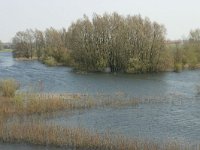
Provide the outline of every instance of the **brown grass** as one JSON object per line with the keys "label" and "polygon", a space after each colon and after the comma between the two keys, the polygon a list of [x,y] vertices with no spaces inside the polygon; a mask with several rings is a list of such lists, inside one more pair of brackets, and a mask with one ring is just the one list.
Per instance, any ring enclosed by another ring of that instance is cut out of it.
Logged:
{"label": "brown grass", "polygon": [[[59,109],[74,109],[87,108],[102,106],[117,106],[121,105],[121,100],[116,103],[112,101],[108,103],[106,100],[96,103],[90,100],[86,101],[77,96],[63,96],[54,95],[50,96],[38,95],[30,96],[26,103],[24,99],[21,103],[21,100],[13,101],[13,98],[0,97],[0,141],[10,143],[26,143],[45,146],[47,145],[77,149],[82,149],[91,150],[95,149],[112,150],[161,150],[159,149],[167,150],[171,150],[192,149],[188,146],[183,146],[175,142],[162,145],[158,144],[154,142],[147,141],[143,141],[136,139],[132,139],[122,136],[115,136],[111,135],[107,132],[103,134],[101,134],[84,129],[78,128],[71,128],[63,127],[58,125],[50,124],[46,124],[38,119],[34,120],[22,121],[22,122],[17,120],[7,121],[11,116],[17,114],[21,117],[27,116],[27,114],[33,114],[37,113],[41,114],[58,110]],[[123,103],[125,107],[131,103],[136,104],[131,100]],[[25,98],[24,94],[22,97]]]}
{"label": "brown grass", "polygon": [[169,143],[166,145],[160,145],[153,142],[141,141],[134,139],[127,138],[122,136],[112,136],[108,133],[100,134],[83,129],[79,128],[68,128],[60,126],[52,125],[48,125],[41,123],[27,123],[21,124],[16,123],[8,125],[2,125],[0,129],[0,137],[1,141],[5,142],[14,143],[26,143],[38,145],[42,145],[46,146],[47,145],[77,149],[82,149],[91,150],[95,149],[112,150],[161,150],[159,149],[168,150],[176,150],[181,149],[184,147],[176,143]]}
{"label": "brown grass", "polygon": [[40,115],[45,114],[50,114],[59,111],[67,110],[88,109],[100,107],[114,107],[116,108],[130,106],[134,106],[139,104],[139,100],[137,99],[122,100],[120,99],[95,99],[94,97],[75,95],[77,94],[61,94],[63,95],[55,94],[29,94],[17,93],[14,98],[2,97],[0,97],[0,103],[1,105],[0,110],[0,114],[4,114],[4,116],[23,115],[31,115],[36,114]]}
{"label": "brown grass", "polygon": [[[99,107],[122,107],[133,106],[137,105],[142,102],[138,99],[131,99],[123,100],[120,98],[98,98],[76,94],[31,94],[17,93],[16,95],[14,90],[14,94],[9,95],[0,96],[0,142],[17,143],[26,143],[38,145],[49,145],[74,149],[78,149],[91,150],[95,149],[98,150],[161,150],[172,150],[191,149],[191,147],[187,145],[183,146],[175,142],[162,145],[149,141],[142,141],[137,139],[133,139],[122,136],[111,135],[107,132],[103,134],[101,134],[84,129],[80,128],[69,128],[47,123],[44,121],[40,121],[39,116],[46,114],[50,114],[57,111],[68,110],[83,109],[87,109]],[[31,118],[33,114],[37,114],[35,118]],[[14,116],[19,117],[18,121]],[[21,118],[26,118],[24,119],[19,119]]]}
{"label": "brown grass", "polygon": [[19,87],[17,82],[15,80],[11,79],[7,79],[5,80],[1,80],[0,83],[0,94],[5,97],[13,97],[14,96],[17,89]]}

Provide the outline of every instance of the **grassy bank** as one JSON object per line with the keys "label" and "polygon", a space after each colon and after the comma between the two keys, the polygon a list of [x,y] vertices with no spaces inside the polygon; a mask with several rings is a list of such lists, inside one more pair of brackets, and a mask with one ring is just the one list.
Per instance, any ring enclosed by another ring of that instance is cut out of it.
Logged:
{"label": "grassy bank", "polygon": [[0,50],[0,52],[12,52],[14,50],[10,49],[2,49],[4,50]]}
{"label": "grassy bank", "polygon": [[39,59],[35,57],[31,58],[19,57],[21,58],[15,58],[15,60],[22,61],[26,61],[37,60]]}
{"label": "grassy bank", "polygon": [[43,59],[39,59],[36,57],[29,58],[25,57],[16,57],[15,60],[20,61],[28,61],[37,60],[46,65],[50,67],[59,66],[66,66],[62,63],[58,63],[55,59],[51,57]]}

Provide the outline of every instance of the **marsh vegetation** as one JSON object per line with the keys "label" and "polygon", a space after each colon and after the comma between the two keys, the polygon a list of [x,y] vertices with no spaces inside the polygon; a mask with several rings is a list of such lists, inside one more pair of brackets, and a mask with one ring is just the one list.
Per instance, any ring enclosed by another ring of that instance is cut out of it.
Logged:
{"label": "marsh vegetation", "polygon": [[47,145],[66,148],[75,149],[96,149],[119,150],[125,150],[123,149],[132,150],[137,150],[141,149],[146,150],[161,150],[189,149],[193,148],[189,145],[183,144],[179,144],[176,142],[172,142],[161,144],[149,140],[145,141],[136,138],[132,138],[121,135],[115,135],[108,133],[110,132],[99,133],[95,131],[91,131],[87,129],[81,128],[63,127],[65,126],[49,123],[39,118],[42,116],[46,117],[45,113],[50,116],[57,111],[69,111],[84,109],[91,109],[99,107],[125,107],[129,106],[135,107],[140,104],[140,100],[136,99],[127,100],[119,100],[105,99],[101,101],[97,100],[92,100],[91,97],[79,94],[45,94],[21,93],[16,91],[16,80],[2,80],[0,85],[6,86],[6,93],[13,93],[11,94],[3,94],[5,91],[4,87],[0,89],[1,93],[0,100],[0,141],[8,143],[26,143],[30,144],[47,146]]}

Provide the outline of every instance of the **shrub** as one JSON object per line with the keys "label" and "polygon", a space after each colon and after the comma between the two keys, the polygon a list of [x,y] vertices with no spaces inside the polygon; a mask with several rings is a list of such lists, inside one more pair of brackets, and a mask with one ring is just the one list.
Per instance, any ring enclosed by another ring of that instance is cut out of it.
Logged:
{"label": "shrub", "polygon": [[5,80],[1,80],[0,83],[0,92],[2,96],[7,97],[14,97],[16,91],[19,87],[19,84],[13,79],[7,79]]}
{"label": "shrub", "polygon": [[64,52],[62,56],[60,61],[62,64],[67,66],[71,65],[72,61],[72,59],[69,52]]}
{"label": "shrub", "polygon": [[44,58],[43,63],[49,66],[56,66],[57,65],[57,61],[52,57],[49,57],[45,59]]}
{"label": "shrub", "polygon": [[176,65],[175,63],[174,70],[176,72],[180,72],[182,69],[182,64],[181,63],[177,63]]}

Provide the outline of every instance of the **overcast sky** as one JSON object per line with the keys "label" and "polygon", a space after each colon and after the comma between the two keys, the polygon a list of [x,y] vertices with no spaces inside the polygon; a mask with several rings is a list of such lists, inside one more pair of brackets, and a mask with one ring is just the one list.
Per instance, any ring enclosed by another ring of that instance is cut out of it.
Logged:
{"label": "overcast sky", "polygon": [[198,28],[200,27],[200,0],[0,0],[0,39],[4,42],[9,42],[17,31],[24,30],[27,28],[37,28],[43,30],[51,26],[57,29],[59,29],[63,27],[67,28],[72,22],[81,17],[85,14],[91,17],[93,13],[103,14],[105,12],[111,13],[115,11],[116,12],[123,15],[134,15],[141,14],[142,17],[149,17],[152,21],[156,21],[166,26],[167,32],[167,39],[180,39],[184,36],[186,37],[191,29]]}

